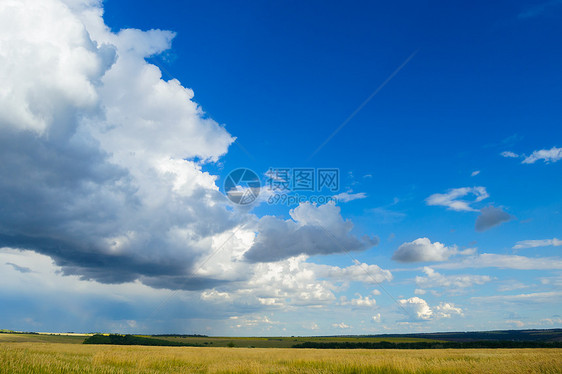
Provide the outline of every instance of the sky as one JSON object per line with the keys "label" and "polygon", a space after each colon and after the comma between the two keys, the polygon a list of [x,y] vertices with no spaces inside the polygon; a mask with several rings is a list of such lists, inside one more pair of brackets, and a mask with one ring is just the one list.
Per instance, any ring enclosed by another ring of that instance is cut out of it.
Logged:
{"label": "sky", "polygon": [[562,1],[428,2],[243,1],[45,0],[2,0],[0,12],[0,328],[24,331],[206,334],[223,336],[368,334],[550,328],[562,328],[562,192]]}

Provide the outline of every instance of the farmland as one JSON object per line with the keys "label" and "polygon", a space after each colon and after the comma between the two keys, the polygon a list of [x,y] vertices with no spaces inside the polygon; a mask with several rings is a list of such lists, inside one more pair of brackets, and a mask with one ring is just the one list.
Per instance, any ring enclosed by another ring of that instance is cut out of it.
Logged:
{"label": "farmland", "polygon": [[[274,373],[427,373],[562,373],[562,353],[560,349],[459,349],[429,350],[329,350],[274,348],[246,348],[258,344],[268,345],[281,342],[285,344],[294,343],[295,338],[245,338],[210,338],[206,337],[176,338],[192,342],[199,339],[215,343],[209,347],[159,347],[137,346],[87,345],[80,344],[85,337],[74,336],[23,334],[0,334],[0,373],[122,373]],[[215,347],[232,341],[239,348]],[[334,341],[334,338],[316,338],[321,341]],[[349,340],[354,338],[339,338]]]}
{"label": "farmland", "polygon": [[[229,347],[262,348],[290,348],[294,345],[306,342],[371,342],[375,343],[383,340],[396,343],[409,342],[433,342],[439,340],[413,337],[347,337],[343,336],[339,337],[218,337],[196,336],[160,336],[138,335],[143,337],[150,338],[155,337],[159,339],[166,340],[176,343],[180,343],[205,347]],[[0,343],[5,342],[18,343],[25,342],[42,343],[57,343],[80,344],[91,334],[80,335],[62,334],[36,334],[0,333]]]}
{"label": "farmland", "polygon": [[479,350],[308,350],[253,348],[146,347],[130,346],[94,346],[70,344],[28,343],[1,343],[0,348],[1,373],[22,373],[26,372],[41,373],[180,373],[376,373],[533,373],[562,373],[562,353],[555,349]]}

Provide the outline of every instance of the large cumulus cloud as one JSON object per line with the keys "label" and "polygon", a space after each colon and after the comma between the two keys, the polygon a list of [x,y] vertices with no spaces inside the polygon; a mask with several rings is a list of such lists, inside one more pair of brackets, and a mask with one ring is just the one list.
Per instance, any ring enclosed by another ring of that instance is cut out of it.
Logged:
{"label": "large cumulus cloud", "polygon": [[270,216],[263,217],[258,224],[258,235],[252,246],[245,254],[245,258],[252,262],[264,262],[277,261],[302,254],[311,255],[339,253],[362,250],[378,244],[378,238],[363,237],[359,238],[350,233],[354,225],[349,221],[345,221],[341,216],[339,207],[332,203],[319,206],[308,203],[303,203],[290,212],[291,219],[285,220]]}
{"label": "large cumulus cloud", "polygon": [[223,127],[205,116],[200,107],[192,100],[194,92],[185,88],[177,80],[163,81],[158,68],[143,59],[169,48],[174,33],[154,29],[147,32],[131,29],[113,33],[103,23],[101,6],[96,1],[20,0],[5,0],[0,6],[0,168],[0,246],[31,249],[51,256],[66,274],[78,274],[86,278],[111,283],[137,279],[158,287],[181,288],[202,288],[217,283],[212,280],[186,279],[197,259],[209,253],[214,236],[236,226],[238,220],[226,210],[213,176],[201,170],[203,163],[216,160],[226,152],[233,139]]}

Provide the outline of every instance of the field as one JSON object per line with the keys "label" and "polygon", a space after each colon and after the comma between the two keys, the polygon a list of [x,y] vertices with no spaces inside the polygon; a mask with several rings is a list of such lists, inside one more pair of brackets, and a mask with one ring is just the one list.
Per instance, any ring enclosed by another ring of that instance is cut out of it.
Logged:
{"label": "field", "polygon": [[[154,347],[68,344],[59,342],[62,337],[46,337],[56,338],[58,342],[26,342],[23,338],[18,342],[0,340],[0,373],[152,373],[380,373],[391,374],[426,373],[562,373],[562,351],[558,349],[495,349],[409,350],[327,350],[273,348]],[[42,337],[30,336],[29,339]]]}
{"label": "field", "polygon": [[[400,342],[420,342],[425,341],[430,342],[438,340],[431,339],[394,337],[390,338],[346,337],[191,337],[155,336],[145,336],[177,342],[212,347],[227,347],[233,345],[236,347],[257,348],[289,348],[296,344],[307,342],[379,342],[383,340],[399,343]],[[49,334],[32,334],[0,333],[0,343],[7,342],[17,343],[26,342],[33,342],[81,344],[87,336],[83,335]]]}
{"label": "field", "polygon": [[419,338],[405,338],[401,337],[385,338],[351,337],[247,337],[158,337],[159,339],[163,339],[178,342],[201,345],[212,347],[226,347],[233,344],[235,347],[258,348],[289,348],[296,344],[307,342],[379,342],[383,340],[389,341],[397,343],[402,342],[420,342],[425,341],[430,342],[434,340]]}

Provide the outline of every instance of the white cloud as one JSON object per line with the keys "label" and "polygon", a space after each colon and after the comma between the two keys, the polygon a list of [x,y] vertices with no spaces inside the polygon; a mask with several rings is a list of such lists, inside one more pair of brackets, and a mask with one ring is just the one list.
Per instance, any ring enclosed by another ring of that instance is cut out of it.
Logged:
{"label": "white cloud", "polygon": [[307,323],[303,324],[303,326],[305,329],[312,330],[319,330],[320,328],[317,323],[313,322],[309,322],[311,323]]}
{"label": "white cloud", "polygon": [[562,300],[562,291],[552,291],[548,292],[543,292],[523,294],[511,295],[504,295],[484,296],[472,297],[471,300],[492,303],[502,302],[515,303],[556,303]]}
{"label": "white cloud", "polygon": [[393,278],[392,273],[388,270],[382,269],[377,265],[370,265],[364,263],[360,263],[343,268],[335,266],[321,265],[314,265],[319,276],[326,277],[335,281],[342,281],[347,282],[351,281],[360,282],[367,284],[378,284],[384,281],[391,281]]}
{"label": "white cloud", "polygon": [[452,303],[445,302],[441,302],[432,309],[426,301],[418,297],[413,297],[408,299],[402,299],[398,301],[401,307],[402,311],[400,311],[406,315],[406,322],[420,322],[443,318],[450,318],[454,315],[463,316],[463,310]]}
{"label": "white cloud", "polygon": [[439,242],[432,243],[428,238],[419,238],[411,242],[402,243],[394,253],[392,257],[393,260],[401,262],[420,262],[441,261],[445,261],[450,257],[458,253],[456,246],[451,247],[447,247],[443,244]]}
{"label": "white cloud", "polygon": [[[246,282],[226,285],[236,296],[239,303],[249,305],[257,303],[255,298],[269,300],[269,305],[318,306],[325,305],[334,302],[336,298],[333,293],[334,285],[326,280],[320,280],[319,270],[316,264],[306,263],[306,256],[300,256],[279,262],[261,263],[250,266],[244,271],[250,273],[250,278]],[[258,300],[259,304],[264,305],[264,303]]]}
{"label": "white cloud", "polygon": [[487,230],[504,222],[507,222],[513,219],[511,215],[499,208],[492,206],[488,206],[480,210],[480,214],[477,218],[475,224],[475,230],[481,232]]}
{"label": "white cloud", "polygon": [[498,287],[498,291],[503,292],[511,291],[516,290],[528,288],[532,285],[527,284],[514,280],[510,280],[508,281],[504,281],[504,284]]}
{"label": "white cloud", "polygon": [[545,163],[556,162],[562,159],[562,148],[553,147],[548,150],[544,149],[535,151],[529,156],[524,159],[521,163],[528,164],[532,164],[539,160],[544,160]]}
{"label": "white cloud", "polygon": [[360,294],[356,294],[357,298],[353,299],[348,302],[345,302],[341,304],[344,305],[349,305],[357,307],[372,307],[376,306],[376,301],[375,299],[368,296],[364,297]]}
{"label": "white cloud", "polygon": [[513,249],[520,249],[540,247],[555,246],[562,246],[562,240],[556,239],[558,238],[552,238],[554,239],[534,240],[530,240],[518,241],[513,247]]}
{"label": "white cloud", "polygon": [[233,328],[241,329],[257,327],[263,327],[266,331],[271,328],[271,326],[280,324],[280,322],[273,320],[269,317],[265,315],[251,315],[247,316],[244,316],[232,319],[233,323],[231,326]]}
{"label": "white cloud", "polygon": [[332,327],[340,329],[348,329],[352,327],[348,325],[343,322],[339,322],[341,323],[336,323],[332,324]]}
{"label": "white cloud", "polygon": [[231,299],[231,296],[226,292],[221,292],[214,289],[210,290],[202,291],[201,296],[200,296],[202,300],[209,301],[214,301],[223,302]]}
{"label": "white cloud", "polygon": [[525,326],[525,323],[519,320],[506,320],[505,323],[512,325],[513,325],[518,328]]}
{"label": "white cloud", "polygon": [[516,320],[512,319],[504,321],[508,324],[514,325],[515,326],[519,328],[526,326],[541,326],[539,327],[547,326],[562,325],[562,318],[555,316],[551,317],[553,318],[543,318],[537,321],[534,321],[524,322],[520,320]]}
{"label": "white cloud", "polygon": [[455,304],[451,303],[442,302],[434,308],[435,311],[438,316],[442,318],[451,318],[453,314],[454,315],[458,315],[462,316],[464,311],[460,308],[455,306]]}
{"label": "white cloud", "polygon": [[510,151],[505,151],[501,153],[501,156],[507,158],[518,158],[519,156],[519,155],[514,153]]}
{"label": "white cloud", "polygon": [[432,288],[439,287],[451,289],[472,287],[474,285],[481,285],[491,281],[493,279],[489,276],[467,274],[461,275],[444,275],[437,272],[429,267],[424,267],[423,271],[427,275],[424,277],[416,276],[415,281],[418,286],[422,288]]}
{"label": "white cloud", "polygon": [[422,295],[426,294],[427,291],[422,289],[415,289],[414,292],[415,295]]}
{"label": "white cloud", "polygon": [[[427,205],[434,206],[446,206],[448,209],[458,211],[478,211],[470,206],[470,204],[479,202],[489,197],[489,196],[484,187],[464,187],[462,188],[450,189],[444,194],[434,194],[428,197],[426,200]],[[458,199],[470,194],[475,196],[474,201],[468,201],[460,200]]]}
{"label": "white cloud", "polygon": [[540,320],[536,323],[532,323],[532,324],[548,326],[557,325],[562,325],[562,318],[553,316],[552,318],[545,318]]}
{"label": "white cloud", "polygon": [[475,170],[477,171],[473,171],[471,174],[471,177],[478,176],[476,175],[480,174],[480,171],[479,170]]}
{"label": "white cloud", "polygon": [[371,317],[371,320],[376,323],[380,323],[381,321],[381,315],[382,314],[379,313],[375,314],[375,315]]}
{"label": "white cloud", "polygon": [[[391,280],[393,275],[388,270],[384,270],[375,265],[357,264],[347,267],[330,266],[306,262],[307,256],[303,255],[276,262],[260,263],[254,264],[242,261],[238,262],[222,252],[221,253],[225,258],[214,259],[212,267],[218,274],[203,272],[205,276],[220,280],[218,273],[224,273],[223,278],[231,281],[222,283],[216,289],[216,293],[212,291],[203,291],[209,294],[207,300],[212,296],[218,298],[222,297],[224,301],[245,308],[250,307],[271,308],[303,306],[308,307],[320,307],[333,304],[336,299],[334,293],[348,287],[351,282],[358,282],[369,285]],[[348,302],[344,299],[342,305],[364,306],[375,305],[375,299],[369,296],[361,297]],[[237,266],[231,267],[234,262]]]}
{"label": "white cloud", "polygon": [[17,130],[29,130],[38,135],[49,133],[53,135],[55,124],[60,135],[73,131],[76,113],[95,111],[100,99],[96,86],[107,68],[113,61],[115,55],[111,46],[97,46],[90,38],[81,22],[70,11],[66,6],[58,1],[5,0],[0,7],[0,78],[2,85],[0,92],[0,125]]}
{"label": "white cloud", "polygon": [[367,197],[366,193],[362,192],[358,193],[354,193],[345,192],[332,196],[339,202],[343,202],[343,203],[359,199],[363,199]]}
{"label": "white cloud", "polygon": [[562,260],[557,257],[550,257],[534,258],[516,255],[504,255],[489,253],[484,253],[477,256],[471,256],[461,261],[442,264],[433,265],[434,268],[449,269],[472,268],[482,268],[491,267],[508,269],[529,270],[555,270],[562,269]]}
{"label": "white cloud", "polygon": [[433,311],[429,306],[426,301],[418,297],[414,297],[407,299],[402,299],[398,301],[402,308],[406,311],[409,318],[413,321],[426,321],[431,319],[433,315]]}

